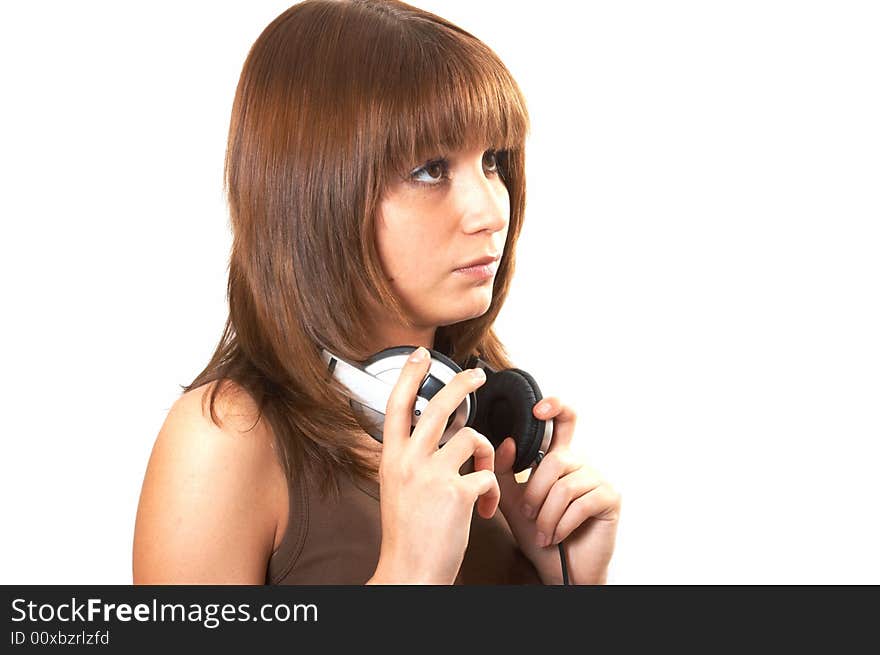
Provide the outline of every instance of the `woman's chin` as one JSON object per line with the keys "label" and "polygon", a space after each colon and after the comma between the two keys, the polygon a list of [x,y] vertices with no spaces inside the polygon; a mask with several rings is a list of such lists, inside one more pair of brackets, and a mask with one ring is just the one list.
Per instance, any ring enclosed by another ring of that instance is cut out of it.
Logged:
{"label": "woman's chin", "polygon": [[472,301],[463,306],[461,302],[458,307],[447,312],[441,325],[450,325],[464,321],[477,318],[485,314],[490,309],[492,297],[489,293],[485,301],[477,302]]}

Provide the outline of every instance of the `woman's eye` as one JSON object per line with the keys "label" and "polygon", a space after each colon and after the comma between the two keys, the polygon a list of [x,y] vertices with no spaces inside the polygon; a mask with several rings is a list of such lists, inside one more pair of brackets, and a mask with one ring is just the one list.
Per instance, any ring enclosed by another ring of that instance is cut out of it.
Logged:
{"label": "woman's eye", "polygon": [[498,164],[496,152],[493,150],[489,150],[484,155],[484,162],[486,159],[487,154],[491,162],[492,162],[488,169],[494,172],[497,172]]}
{"label": "woman's eye", "polygon": [[425,166],[423,170],[427,173],[430,179],[435,180],[444,179],[447,175],[446,161],[438,161],[436,162],[432,162]]}
{"label": "woman's eye", "polygon": [[[417,182],[423,183],[428,185],[437,184],[448,177],[447,164],[446,159],[442,159],[429,162],[423,166],[411,172],[411,178]],[[420,177],[424,173],[428,177]]]}

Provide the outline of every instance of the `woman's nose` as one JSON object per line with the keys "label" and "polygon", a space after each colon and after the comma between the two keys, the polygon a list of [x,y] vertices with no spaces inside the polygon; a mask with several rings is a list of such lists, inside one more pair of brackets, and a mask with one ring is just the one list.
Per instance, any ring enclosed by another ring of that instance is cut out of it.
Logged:
{"label": "woman's nose", "polygon": [[487,230],[494,232],[504,229],[507,225],[509,218],[509,196],[506,186],[494,177],[487,177],[485,173],[467,176],[466,181],[462,181],[459,188],[458,200],[463,228],[466,232],[476,232]]}

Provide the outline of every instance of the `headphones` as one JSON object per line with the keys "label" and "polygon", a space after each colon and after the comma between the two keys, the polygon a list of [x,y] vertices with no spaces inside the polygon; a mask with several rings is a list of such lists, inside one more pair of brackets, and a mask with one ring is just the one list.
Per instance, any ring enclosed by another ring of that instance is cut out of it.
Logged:
{"label": "headphones", "polygon": [[[474,392],[470,392],[449,418],[439,443],[440,447],[463,427],[471,427],[486,437],[496,450],[508,435],[516,442],[516,455],[512,471],[519,473],[542,459],[552,440],[553,420],[539,420],[534,417],[533,408],[543,397],[537,383],[529,373],[517,368],[496,371],[480,358],[471,355],[464,368],[483,368],[487,380]],[[406,345],[388,348],[373,355],[362,364],[349,362],[323,348],[322,355],[329,371],[349,392],[350,403],[365,431],[381,443],[388,398],[409,356],[418,347]],[[447,356],[430,348],[430,367],[418,390],[411,418],[411,433],[431,398],[463,370]]]}
{"label": "headphones", "polygon": [[[472,355],[465,364],[464,369],[479,367],[486,373],[486,381],[474,392],[469,393],[448,419],[439,443],[440,448],[463,427],[470,427],[487,437],[496,450],[509,435],[515,439],[516,451],[513,472],[518,473],[541,462],[552,440],[553,420],[537,420],[533,414],[533,408],[543,397],[537,383],[529,373],[517,368],[494,370],[482,359]],[[348,390],[350,403],[362,426],[372,437],[381,442],[387,401],[410,354],[416,350],[417,346],[398,346],[383,350],[371,356],[362,365],[346,361],[322,347],[322,356],[331,374]],[[430,360],[428,372],[419,387],[411,417],[411,434],[430,399],[462,369],[447,356],[429,348]],[[564,586],[570,584],[563,545],[560,540],[558,547]]]}

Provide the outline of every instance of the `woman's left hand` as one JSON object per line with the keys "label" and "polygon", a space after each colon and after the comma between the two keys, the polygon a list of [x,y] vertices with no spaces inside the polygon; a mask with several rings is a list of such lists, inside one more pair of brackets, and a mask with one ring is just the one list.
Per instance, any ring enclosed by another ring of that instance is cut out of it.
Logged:
{"label": "woman's left hand", "polygon": [[[512,469],[515,457],[515,442],[510,436],[496,449],[495,470],[501,491],[500,508],[524,554],[531,560],[545,584],[562,584],[562,573],[558,543],[562,538],[570,584],[604,584],[614,547],[622,498],[597,472],[579,459],[570,449],[576,421],[575,412],[555,397],[546,397],[533,408],[534,417],[543,420],[554,419],[553,434],[549,449],[538,467],[531,472],[528,481],[521,483],[516,480]],[[549,411],[541,412],[545,405],[549,405]]]}

